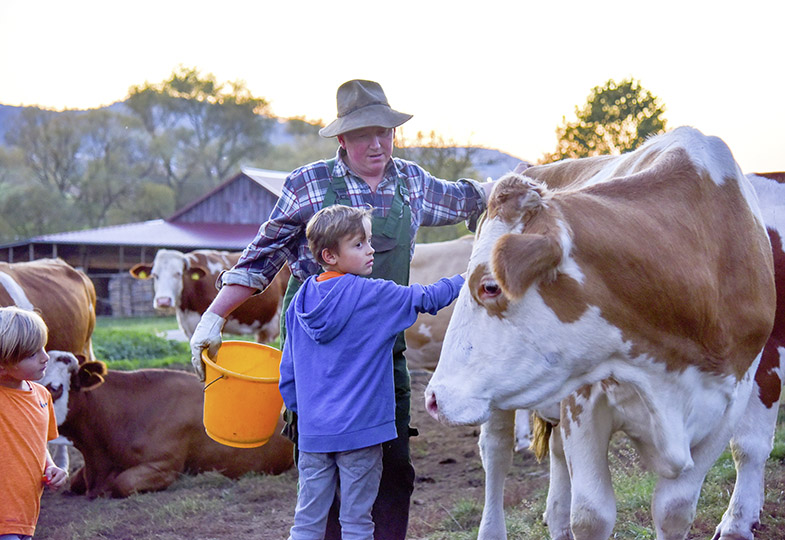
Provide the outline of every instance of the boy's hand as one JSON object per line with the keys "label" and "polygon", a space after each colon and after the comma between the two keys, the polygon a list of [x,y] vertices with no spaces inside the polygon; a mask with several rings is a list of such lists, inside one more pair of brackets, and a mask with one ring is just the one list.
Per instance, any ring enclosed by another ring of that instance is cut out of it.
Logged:
{"label": "boy's hand", "polygon": [[64,486],[68,478],[68,473],[55,465],[50,465],[45,469],[42,481],[51,489],[55,490]]}

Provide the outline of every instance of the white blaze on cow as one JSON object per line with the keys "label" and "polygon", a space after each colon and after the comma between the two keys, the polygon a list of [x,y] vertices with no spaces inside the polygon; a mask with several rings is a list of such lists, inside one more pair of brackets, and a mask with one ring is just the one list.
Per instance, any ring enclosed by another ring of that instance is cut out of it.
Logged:
{"label": "white blaze on cow", "polygon": [[[496,184],[469,263],[468,280],[457,301],[436,370],[426,391],[426,406],[433,416],[449,423],[484,423],[480,449],[486,471],[486,503],[479,538],[506,538],[500,493],[513,445],[514,408],[551,409],[560,402],[559,424],[551,436],[551,482],[545,517],[553,539],[608,539],[615,523],[615,505],[607,461],[608,442],[615,431],[624,431],[639,451],[643,463],[660,476],[651,507],[658,539],[682,539],[690,529],[704,476],[727,443],[749,403],[761,351],[773,327],[775,295],[771,248],[753,190],[722,141],[689,128],[679,128],[653,139],[631,154],[562,162],[526,170],[526,176],[509,175]],[[752,538],[750,514],[730,512],[717,537]]]}
{"label": "white blaze on cow", "polygon": [[231,478],[237,478],[251,471],[278,474],[289,469],[293,463],[293,450],[291,442],[280,434],[281,422],[272,438],[263,446],[255,448],[233,448],[216,442],[207,436],[202,421],[204,395],[203,386],[193,374],[175,370],[149,369],[128,372],[108,371],[102,362],[87,361],[79,364],[71,353],[53,353],[52,362],[65,368],[48,370],[42,382],[55,397],[55,408],[60,432],[71,440],[84,457],[84,466],[72,476],[71,491],[93,498],[101,496],[126,497],[134,493],[165,489],[183,473],[217,471]]}
{"label": "white blaze on cow", "polygon": [[[152,265],[141,263],[134,266],[130,271],[131,275],[139,279],[154,279],[154,308],[165,313],[175,313],[179,325],[189,340],[201,317],[217,294],[215,283],[220,273],[234,266],[239,259],[241,252],[202,250],[185,253],[173,250],[162,249],[157,252]],[[281,304],[290,274],[288,266],[284,266],[265,291],[252,297],[235,310],[227,319],[223,331],[230,334],[253,335],[259,343],[271,342],[278,336]]]}

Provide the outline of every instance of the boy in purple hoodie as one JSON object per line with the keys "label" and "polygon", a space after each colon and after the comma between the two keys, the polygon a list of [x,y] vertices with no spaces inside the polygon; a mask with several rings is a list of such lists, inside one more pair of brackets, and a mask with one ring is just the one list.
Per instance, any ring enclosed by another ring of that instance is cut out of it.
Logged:
{"label": "boy in purple hoodie", "polygon": [[326,272],[307,279],[294,297],[286,316],[287,335],[282,356],[279,387],[286,406],[298,415],[299,493],[290,540],[319,539],[324,536],[327,517],[338,484],[340,488],[340,522],[344,538],[372,539],[374,527],[371,510],[378,491],[382,467],[382,443],[396,438],[392,351],[396,335],[413,324],[421,311],[435,314],[456,299],[465,279],[461,275],[445,278],[431,285],[402,286],[387,280],[365,279],[373,269],[374,250],[371,244],[371,210],[335,205],[322,209],[311,218],[306,229],[309,248]]}

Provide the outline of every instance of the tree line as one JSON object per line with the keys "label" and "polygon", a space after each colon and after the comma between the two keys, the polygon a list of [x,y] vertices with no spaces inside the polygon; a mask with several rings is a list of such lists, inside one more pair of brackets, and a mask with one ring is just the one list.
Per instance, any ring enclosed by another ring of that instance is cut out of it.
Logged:
{"label": "tree line", "polygon": [[[180,66],[165,81],[130,87],[127,99],[111,107],[85,111],[69,110],[58,112],[26,106],[5,129],[5,144],[0,146],[0,243],[50,233],[169,217],[175,210],[198,198],[244,166],[288,171],[306,163],[334,155],[336,142],[318,137],[319,123],[296,117],[282,122],[270,114],[268,100],[253,95],[242,81],[219,83],[213,75]],[[634,79],[617,84],[613,80],[592,90],[585,107],[576,111],[577,121],[564,120],[557,130],[557,151],[542,157],[541,162],[632,150],[651,134],[665,130],[664,107]],[[475,148],[462,148],[432,132],[396,142],[396,156],[415,161],[440,178],[478,177],[473,165]],[[460,226],[442,230],[423,230],[419,241],[443,240],[467,232]]]}

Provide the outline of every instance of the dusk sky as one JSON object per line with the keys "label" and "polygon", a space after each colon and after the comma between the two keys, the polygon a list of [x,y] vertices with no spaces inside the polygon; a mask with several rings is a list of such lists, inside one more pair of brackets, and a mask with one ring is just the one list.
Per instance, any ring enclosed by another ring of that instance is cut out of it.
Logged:
{"label": "dusk sky", "polygon": [[342,82],[356,77],[380,81],[393,108],[415,115],[404,127],[405,137],[435,131],[450,142],[495,148],[531,162],[555,149],[557,125],[573,119],[575,107],[584,105],[592,87],[631,76],[665,103],[668,128],[689,124],[709,135],[717,135],[727,142],[744,172],[785,171],[785,42],[782,36],[785,2],[752,0],[745,2],[708,1],[606,2],[568,1],[535,3],[486,0],[481,2],[400,0],[383,3],[352,1],[171,1],[3,0],[0,4],[0,105],[37,105],[49,108],[95,108],[125,99],[131,86],[165,81],[179,65],[214,74],[220,82],[243,80],[254,95],[269,100],[273,115],[328,121],[335,117],[335,91]]}

